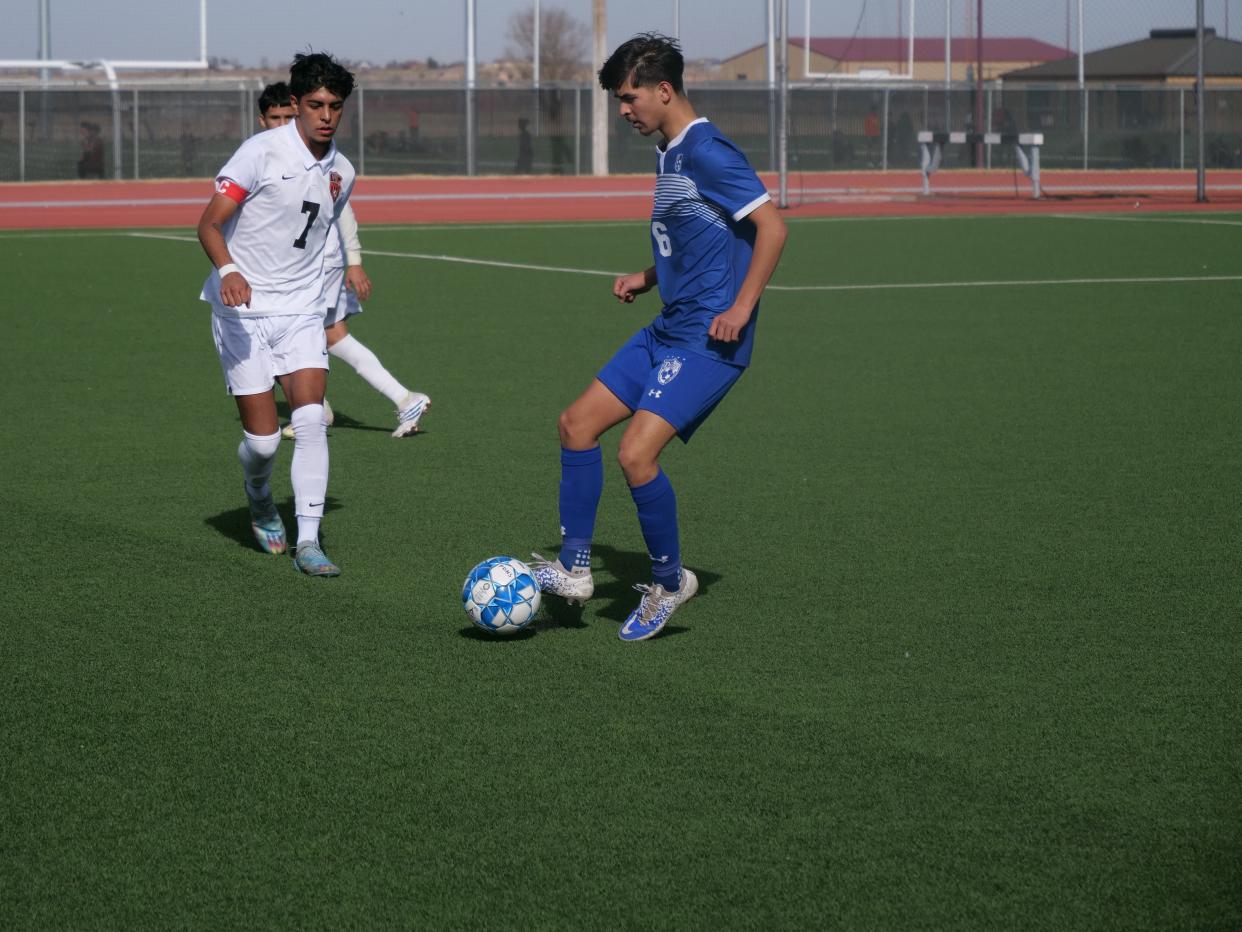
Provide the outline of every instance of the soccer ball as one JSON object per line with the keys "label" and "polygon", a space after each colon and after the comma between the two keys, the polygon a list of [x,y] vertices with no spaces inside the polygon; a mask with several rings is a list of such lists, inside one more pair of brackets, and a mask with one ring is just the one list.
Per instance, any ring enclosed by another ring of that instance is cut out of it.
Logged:
{"label": "soccer ball", "polygon": [[530,568],[518,559],[497,555],[480,563],[471,570],[464,583],[462,597],[464,609],[475,625],[489,632],[499,634],[512,634],[523,628],[535,617],[540,604],[541,592]]}

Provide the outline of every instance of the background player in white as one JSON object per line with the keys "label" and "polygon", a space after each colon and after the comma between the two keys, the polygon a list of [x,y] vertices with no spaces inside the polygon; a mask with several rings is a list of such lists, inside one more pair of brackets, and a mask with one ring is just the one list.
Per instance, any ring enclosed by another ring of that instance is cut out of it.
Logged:
{"label": "background player in white", "polygon": [[[371,291],[371,282],[363,269],[358,227],[352,204],[346,204],[337,225],[339,235],[330,237],[325,262],[328,278],[325,294],[336,295],[334,305],[329,308],[324,323],[329,354],[347,363],[373,388],[390,399],[396,407],[398,422],[392,436],[398,438],[417,433],[421,418],[431,406],[430,398],[423,393],[410,391],[387,371],[373,352],[349,333],[346,318],[362,311],[361,302],[367,300]],[[266,86],[258,99],[260,127],[270,130],[294,119],[289,89],[282,81]],[[323,403],[325,424],[332,426],[334,414],[326,396]],[[291,422],[282,429],[286,438],[295,440],[295,430]]]}
{"label": "background player in white", "polygon": [[[347,318],[362,311],[361,301],[367,300],[371,291],[371,283],[362,266],[361,246],[358,235],[358,225],[351,205],[347,204],[338,221],[338,236],[330,239],[325,263],[327,278],[326,295],[337,295],[325,318],[327,347],[330,354],[348,364],[375,390],[389,399],[396,407],[397,425],[391,435],[398,439],[418,432],[421,418],[431,406],[431,399],[424,393],[410,391],[383,366],[375,353],[349,333]],[[286,437],[294,433],[291,424],[286,430]]]}
{"label": "background player in white", "polygon": [[334,225],[354,186],[354,168],[332,143],[347,99],[354,87],[353,75],[327,54],[296,55],[289,79],[294,121],[248,139],[217,174],[216,191],[198,223],[198,237],[214,268],[199,297],[211,304],[213,332],[228,390],[235,398],[245,436],[238,449],[254,533],[260,547],[271,554],[286,550],[285,530],[273,500],[269,481],[280,438],[274,395],[274,381],[279,380],[291,408],[296,437],[291,473],[298,531],[294,562],[299,571],[316,576],[337,576],[341,570],[324,555],[318,540],[328,481],[328,451],[322,406],[328,365],[323,319],[330,301],[325,289],[324,253]]}
{"label": "background player in white", "polygon": [[538,560],[532,567],[543,591],[580,602],[593,595],[589,550],[604,477],[598,437],[628,418],[617,454],[652,562],[652,583],[635,586],[644,594],[619,631],[622,641],[640,641],[658,634],[676,609],[697,592],[697,578],[681,564],[676,495],[657,458],[675,435],[687,442],[749,365],[760,297],[778,263],[787,231],[765,188],[739,149],[707,120],[697,116],[682,87],[683,57],[674,40],[648,33],[621,44],[599,72],[600,85],[620,101],[620,115],[645,137],[658,133],[657,178],[650,229],[654,262],[647,270],[616,278],[612,294],[625,303],[657,286],[664,306],[651,324],[638,331],[600,371],[596,379],[559,417],[562,469],[559,497],[563,541],[557,561]]}

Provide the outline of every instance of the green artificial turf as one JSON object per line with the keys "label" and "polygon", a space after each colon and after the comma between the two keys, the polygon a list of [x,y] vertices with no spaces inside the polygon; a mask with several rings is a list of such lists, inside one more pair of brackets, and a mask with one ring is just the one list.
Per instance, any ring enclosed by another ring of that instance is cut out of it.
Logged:
{"label": "green artificial turf", "polygon": [[[0,653],[0,926],[7,928],[448,928],[1235,929],[1242,925],[1239,504],[1242,293],[1241,266],[1237,215],[1147,217],[794,221],[777,286],[913,286],[768,293],[752,368],[689,446],[674,443],[663,463],[678,492],[684,555],[703,587],[658,640],[629,646],[615,637],[649,565],[609,434],[594,561],[598,595],[582,611],[546,604],[533,629],[506,641],[475,631],[460,608],[460,582],[479,559],[557,549],[557,416],[618,345],[659,310],[654,296],[618,306],[607,277],[378,255],[366,259],[376,294],[350,328],[403,382],[434,397],[423,436],[394,442],[390,404],[334,362],[330,500],[322,538],[342,577],[312,580],[253,547],[234,450],[240,435],[197,292],[208,266],[196,242],[124,235],[5,233],[3,484],[5,538]],[[644,223],[362,229],[367,250],[628,272],[650,262]],[[286,442],[272,482],[287,522],[293,523]],[[1066,279],[1197,278],[1193,281],[1066,283]]]}

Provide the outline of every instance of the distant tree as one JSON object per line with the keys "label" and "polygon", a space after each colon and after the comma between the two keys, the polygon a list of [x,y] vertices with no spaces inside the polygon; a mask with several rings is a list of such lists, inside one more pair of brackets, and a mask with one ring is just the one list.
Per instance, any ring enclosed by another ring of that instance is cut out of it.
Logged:
{"label": "distant tree", "polygon": [[[589,41],[589,28],[566,10],[540,4],[540,81],[563,81],[577,78],[586,58]],[[506,56],[513,60],[521,76],[528,80],[533,79],[534,25],[534,6],[516,12],[510,17],[506,35],[511,44],[506,47]]]}
{"label": "distant tree", "polygon": [[440,68],[440,65],[434,57],[429,56],[426,61],[426,67],[430,70],[436,70]]}

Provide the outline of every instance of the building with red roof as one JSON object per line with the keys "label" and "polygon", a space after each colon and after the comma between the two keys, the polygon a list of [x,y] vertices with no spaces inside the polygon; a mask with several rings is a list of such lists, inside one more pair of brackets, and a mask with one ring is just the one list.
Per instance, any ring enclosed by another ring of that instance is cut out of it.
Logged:
{"label": "building with red roof", "polygon": [[[904,75],[908,72],[909,39],[897,37],[812,37],[809,43],[802,37],[791,37],[790,42],[790,78],[797,82],[809,71],[813,73],[878,77]],[[988,80],[1012,71],[1062,59],[1075,54],[1070,50],[1035,39],[1016,37],[984,37],[983,42],[983,78]],[[921,81],[944,81],[945,43],[943,37],[915,37],[913,79]],[[720,77],[729,80],[764,80],[767,74],[766,45],[758,45],[721,62]],[[973,81],[978,50],[975,38],[953,38],[950,44],[951,72],[953,81]]]}

